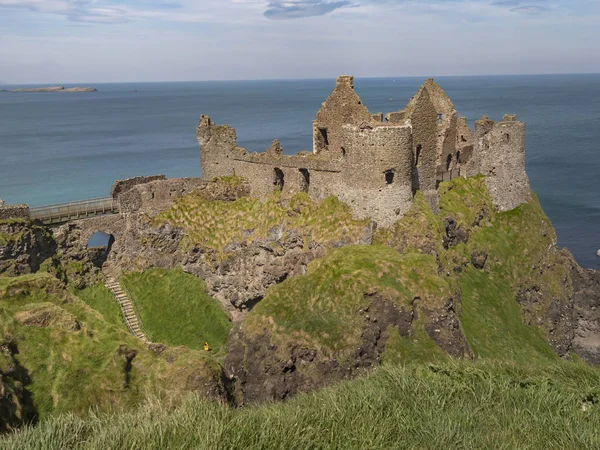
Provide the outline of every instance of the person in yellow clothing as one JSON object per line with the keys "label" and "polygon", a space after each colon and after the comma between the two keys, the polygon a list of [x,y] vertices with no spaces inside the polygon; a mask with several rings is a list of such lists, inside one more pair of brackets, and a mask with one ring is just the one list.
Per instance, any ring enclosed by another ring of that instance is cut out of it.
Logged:
{"label": "person in yellow clothing", "polygon": [[204,349],[205,351],[209,351],[210,349],[208,342],[205,342],[204,345]]}

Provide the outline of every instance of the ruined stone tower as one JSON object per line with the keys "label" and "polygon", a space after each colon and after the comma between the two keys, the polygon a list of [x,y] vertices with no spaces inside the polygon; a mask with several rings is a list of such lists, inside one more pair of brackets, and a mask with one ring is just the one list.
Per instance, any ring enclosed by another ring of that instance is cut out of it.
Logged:
{"label": "ruined stone tower", "polygon": [[227,125],[214,125],[208,116],[201,115],[197,130],[204,179],[235,174],[244,177],[249,183],[253,195],[263,198],[277,190],[285,194],[305,192],[316,201],[333,195],[349,205],[357,218],[370,217],[384,227],[392,224],[409,209],[416,191],[422,191],[433,210],[437,212],[437,187],[439,183],[460,176],[485,175],[488,188],[498,210],[512,209],[530,198],[529,185],[524,165],[524,124],[516,121],[514,116],[506,116],[498,125],[485,118],[477,122],[474,137],[465,119],[459,117],[451,100],[432,79],[427,80],[403,110],[386,114],[371,114],[354,90],[354,79],[350,75],[337,78],[336,87],[320,108],[313,123],[313,152],[301,152],[294,156],[283,155],[279,142],[275,140],[266,152],[249,154],[245,149],[238,147],[235,130]]}
{"label": "ruined stone tower", "polygon": [[502,122],[496,123],[485,117],[475,122],[475,141],[473,174],[478,173],[485,175],[486,185],[494,203],[501,212],[513,209],[519,205],[530,200],[531,192],[528,177],[525,170],[525,153],[524,148],[525,124],[517,121],[515,115],[504,115]]}

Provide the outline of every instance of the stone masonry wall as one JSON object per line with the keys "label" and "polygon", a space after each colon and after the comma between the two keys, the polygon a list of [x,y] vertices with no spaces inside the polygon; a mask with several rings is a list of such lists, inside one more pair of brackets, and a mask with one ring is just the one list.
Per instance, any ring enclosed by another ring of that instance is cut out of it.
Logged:
{"label": "stone masonry wall", "polygon": [[354,91],[353,77],[343,76],[337,79],[335,88],[319,110],[313,123],[313,153],[301,152],[294,156],[284,155],[279,141],[274,141],[266,152],[249,154],[245,149],[238,147],[235,129],[225,125],[216,125],[204,114],[200,118],[197,130],[204,181],[219,176],[237,175],[246,179],[252,195],[263,199],[274,191],[290,194],[305,192],[316,201],[332,194],[348,204],[358,218],[370,217],[381,226],[389,226],[409,210],[415,190],[421,190],[435,213],[438,209],[437,181],[459,176],[470,176],[482,173],[488,177],[488,186],[499,210],[511,209],[529,198],[529,186],[524,167],[524,126],[509,116],[498,126],[484,120],[477,123],[474,137],[464,118],[459,118],[451,100],[432,79],[427,80],[402,111],[387,114],[385,123],[381,113],[371,114]]}
{"label": "stone masonry wall", "polygon": [[418,189],[426,192],[431,191],[435,191],[436,187],[435,181],[437,161],[437,144],[436,137],[438,125],[437,124],[437,113],[435,107],[431,101],[427,90],[423,88],[414,99],[414,103],[408,112],[413,131],[413,150],[416,167],[414,185],[414,190]]}
{"label": "stone masonry wall", "polygon": [[[373,117],[354,90],[354,77],[350,76],[341,76],[337,79],[335,88],[317,113],[313,126],[313,140],[314,144],[313,151],[316,154],[324,153],[329,154],[335,157],[341,156],[343,152],[344,142],[342,138],[342,129],[343,125],[348,124],[360,125],[363,123],[369,123],[373,121]],[[324,138],[320,130],[326,130],[327,138],[327,145],[325,145]]]}
{"label": "stone masonry wall", "polygon": [[138,185],[123,193],[118,198],[120,213],[127,213],[137,211],[143,207],[147,209],[152,208],[158,211],[166,209],[176,198],[190,193],[195,189],[207,183],[200,178],[183,178],[179,179],[161,179]]}
{"label": "stone masonry wall", "polygon": [[477,140],[481,147],[476,149],[480,158],[480,173],[484,174],[489,193],[499,211],[505,211],[510,210],[531,199],[531,190],[525,168],[525,153],[524,148],[525,124],[517,121],[515,115],[505,115],[503,121],[490,126],[489,122],[484,125],[485,129],[478,131],[486,133]]}
{"label": "stone masonry wall", "polygon": [[350,205],[355,215],[360,218],[370,217],[382,227],[390,226],[410,208],[412,202],[413,143],[411,126],[404,124],[382,124],[381,126],[362,128],[349,125],[344,126],[344,139],[348,146],[342,173],[342,184],[331,186],[333,193],[342,201]]}
{"label": "stone masonry wall", "polygon": [[134,186],[147,183],[158,180],[164,180],[167,178],[163,175],[156,175],[152,176],[139,176],[130,178],[123,180],[119,180],[114,183],[111,189],[110,196],[114,199],[118,199],[119,195],[132,189]]}
{"label": "stone masonry wall", "polygon": [[30,211],[28,205],[6,205],[4,206],[0,206],[0,220],[15,219],[30,219]]}

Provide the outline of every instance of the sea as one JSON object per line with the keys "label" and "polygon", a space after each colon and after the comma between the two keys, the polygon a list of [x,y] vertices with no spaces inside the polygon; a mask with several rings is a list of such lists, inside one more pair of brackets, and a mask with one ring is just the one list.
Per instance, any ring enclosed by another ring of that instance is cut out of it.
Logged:
{"label": "sea", "polygon": [[[263,152],[275,138],[279,139],[287,155],[312,148],[311,124],[315,114],[336,83],[333,79],[184,82],[94,84],[98,93],[20,93],[0,92],[0,197],[8,203],[25,203],[36,206],[107,196],[114,180],[140,175],[164,174],[169,177],[191,177],[201,175],[195,130],[200,114],[208,114],[217,124],[229,124],[237,129],[238,143],[249,151]],[[527,124],[526,143],[527,171],[533,188],[557,231],[559,244],[568,248],[584,268],[600,268],[600,257],[595,255],[600,246],[600,74],[567,75],[437,77],[437,81],[452,99],[460,115],[466,117],[470,125],[484,114],[499,121],[504,113],[514,113]],[[357,78],[354,87],[372,113],[401,110],[426,78]],[[3,85],[0,89],[23,87]]]}

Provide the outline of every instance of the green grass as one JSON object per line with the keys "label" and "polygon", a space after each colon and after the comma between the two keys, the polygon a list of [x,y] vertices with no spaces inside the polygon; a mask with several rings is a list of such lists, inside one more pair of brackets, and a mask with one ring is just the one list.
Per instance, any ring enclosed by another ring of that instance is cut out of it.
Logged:
{"label": "green grass", "polygon": [[[0,277],[0,339],[5,342],[14,342],[18,350],[14,358],[25,370],[30,381],[25,387],[31,392],[38,417],[44,420],[53,414],[69,412],[84,414],[93,406],[101,410],[109,408],[120,410],[135,407],[150,394],[175,399],[183,392],[189,392],[190,380],[207,383],[220,368],[207,354],[186,349],[167,349],[158,356],[121,327],[107,322],[101,314],[67,291],[64,285],[46,272],[14,278]],[[124,353],[130,352],[136,355],[128,373]]]}
{"label": "green grass", "polygon": [[313,394],[298,396],[284,403],[233,409],[192,397],[182,407],[174,408],[156,401],[131,414],[96,415],[92,420],[84,420],[68,415],[59,417],[0,440],[0,447],[7,449],[91,449],[108,448],[115,450],[137,448],[150,449],[309,449],[478,449],[482,448],[527,450],[531,449],[600,448],[600,409],[599,398],[600,372],[580,364],[561,362],[549,365],[525,367],[507,364],[473,363],[464,361],[380,368],[370,376],[337,385]]}
{"label": "green grass", "polygon": [[227,245],[233,243],[245,243],[264,238],[279,228],[285,231],[294,230],[304,238],[306,245],[315,242],[324,245],[343,240],[347,243],[358,243],[368,220],[354,220],[349,207],[331,196],[319,203],[312,202],[307,194],[301,193],[294,196],[290,199],[285,199],[275,192],[264,202],[252,197],[243,197],[231,202],[208,200],[201,195],[191,194],[178,199],[171,209],[158,215],[153,221],[155,226],[167,223],[183,229],[186,235],[182,242],[183,247],[199,245],[214,252],[217,258],[224,257]]}
{"label": "green grass", "polygon": [[[535,319],[540,316],[547,316],[551,302],[566,303],[572,291],[568,271],[570,259],[553,246],[556,236],[536,197],[512,211],[497,213],[485,187],[485,179],[480,176],[467,179],[459,178],[441,184],[438,191],[440,195],[440,215],[434,215],[419,193],[410,211],[392,227],[378,231],[376,241],[392,247],[405,254],[425,252],[437,256],[441,274],[445,274],[461,295],[460,322],[475,357],[528,363],[532,360],[557,358],[546,337],[546,329],[537,325]],[[451,216],[469,236],[469,241],[447,249],[443,248],[444,220]],[[528,318],[516,300],[518,289],[534,285],[540,287],[540,302],[529,307]],[[471,255],[477,252],[485,252],[488,256],[485,270],[479,270],[471,265]],[[539,267],[545,270],[540,274]]]}
{"label": "green grass", "polygon": [[208,295],[205,284],[197,278],[178,270],[151,269],[143,273],[131,273],[123,277],[122,281],[132,295],[144,326],[152,336],[153,340],[175,346],[181,345],[194,349],[202,349],[204,342],[208,342],[212,350],[217,353],[224,351],[231,325],[227,315],[217,300]]}
{"label": "green grass", "polygon": [[124,321],[123,315],[117,301],[108,289],[102,284],[96,284],[98,285],[89,286],[82,290],[73,290],[72,293],[81,299],[92,308],[100,313],[105,321],[120,328],[125,331],[129,331]]}
{"label": "green grass", "polygon": [[430,255],[401,255],[392,249],[381,246],[349,246],[332,251],[328,256],[309,264],[307,275],[292,278],[268,290],[266,296],[249,314],[242,325],[242,332],[260,334],[266,329],[271,332],[273,343],[283,351],[293,342],[319,350],[321,354],[337,358],[352,357],[354,350],[360,341],[364,321],[364,317],[359,314],[359,310],[369,305],[371,301],[365,294],[375,292],[402,309],[410,311],[413,298],[418,297],[428,300],[432,305],[450,296],[450,287],[444,278],[438,276],[436,260]]}

